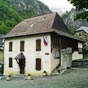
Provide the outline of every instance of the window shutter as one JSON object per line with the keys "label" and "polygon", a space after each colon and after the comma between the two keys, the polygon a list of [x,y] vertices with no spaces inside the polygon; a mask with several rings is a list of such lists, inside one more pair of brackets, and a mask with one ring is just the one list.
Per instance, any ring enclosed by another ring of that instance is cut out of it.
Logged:
{"label": "window shutter", "polygon": [[12,65],[12,58],[10,56],[9,61],[9,67],[12,67],[13,63]]}
{"label": "window shutter", "polygon": [[38,58],[36,60],[36,70],[41,70],[41,60],[42,59]]}
{"label": "window shutter", "polygon": [[9,51],[12,51],[13,43],[11,42],[9,42]]}
{"label": "window shutter", "polygon": [[20,41],[20,51],[24,51],[24,41]]}
{"label": "window shutter", "polygon": [[37,39],[39,40],[36,40],[36,51],[41,51],[41,39]]}

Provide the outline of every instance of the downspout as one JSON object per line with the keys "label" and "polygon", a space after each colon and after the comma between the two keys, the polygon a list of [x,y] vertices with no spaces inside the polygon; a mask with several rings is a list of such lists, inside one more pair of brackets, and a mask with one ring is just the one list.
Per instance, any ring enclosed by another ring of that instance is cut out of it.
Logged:
{"label": "downspout", "polygon": [[61,51],[62,47],[61,43],[62,45],[61,36],[60,34],[59,45],[60,43],[59,47],[60,45],[60,60],[59,58],[60,62],[60,67],[61,65]]}

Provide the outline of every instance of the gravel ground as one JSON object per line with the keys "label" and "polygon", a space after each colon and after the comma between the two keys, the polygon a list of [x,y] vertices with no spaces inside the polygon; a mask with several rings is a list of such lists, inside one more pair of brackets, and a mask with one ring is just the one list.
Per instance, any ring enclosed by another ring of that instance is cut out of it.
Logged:
{"label": "gravel ground", "polygon": [[69,70],[68,70],[63,74],[62,75],[52,76],[40,78],[34,78],[34,80],[17,80],[19,79],[8,81],[4,80],[0,80],[0,88],[88,88],[88,68],[73,68]]}

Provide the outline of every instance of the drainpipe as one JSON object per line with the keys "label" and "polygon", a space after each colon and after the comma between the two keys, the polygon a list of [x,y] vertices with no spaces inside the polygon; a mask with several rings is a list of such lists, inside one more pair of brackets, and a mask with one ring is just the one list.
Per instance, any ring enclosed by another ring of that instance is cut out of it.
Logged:
{"label": "drainpipe", "polygon": [[59,58],[60,62],[60,67],[61,65],[61,51],[62,47],[61,43],[62,45],[61,36],[60,34],[59,45],[60,43],[59,47],[60,45],[60,60]]}

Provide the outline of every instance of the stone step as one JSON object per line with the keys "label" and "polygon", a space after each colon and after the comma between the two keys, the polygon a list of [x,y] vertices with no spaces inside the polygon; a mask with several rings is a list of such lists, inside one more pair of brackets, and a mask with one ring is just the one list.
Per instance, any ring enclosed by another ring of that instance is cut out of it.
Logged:
{"label": "stone step", "polygon": [[23,80],[26,79],[26,76],[22,76],[16,75],[18,76],[12,76],[12,80],[13,79]]}

